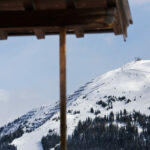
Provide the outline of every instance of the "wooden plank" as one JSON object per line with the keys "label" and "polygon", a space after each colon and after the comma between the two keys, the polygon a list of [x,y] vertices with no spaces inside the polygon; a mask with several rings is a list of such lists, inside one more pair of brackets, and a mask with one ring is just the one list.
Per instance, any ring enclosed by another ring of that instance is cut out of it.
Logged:
{"label": "wooden plank", "polygon": [[67,132],[66,127],[67,129],[66,120],[66,30],[65,28],[61,28],[60,33],[60,149],[62,150],[66,150],[67,148],[67,142],[66,138],[67,136]]}
{"label": "wooden plank", "polygon": [[118,13],[119,21],[121,28],[124,39],[125,40],[126,40],[127,34],[127,24],[126,19],[124,13],[124,9],[122,4],[122,0],[116,0],[116,4],[118,9]]}
{"label": "wooden plank", "polygon": [[39,11],[13,11],[15,12],[7,11],[2,11],[0,12],[0,16],[1,20],[3,20],[0,24],[0,29],[5,28],[10,28],[29,27],[47,27],[66,26],[83,25],[95,23],[99,24],[101,23],[105,23],[105,19],[109,16],[114,16],[115,9],[113,8],[112,8],[108,10],[108,11],[104,9],[84,9],[64,10],[59,10]]}
{"label": "wooden plank", "polygon": [[[34,2],[34,4],[38,10],[42,10],[55,9],[59,9],[74,8],[76,6],[77,6],[76,8],[98,8],[107,7],[107,1],[109,0],[0,0],[0,5],[0,10],[23,10],[24,5],[26,9],[27,8],[32,8],[33,4]],[[5,8],[1,6],[6,6]],[[67,8],[66,5],[66,1],[67,3]]]}
{"label": "wooden plank", "polygon": [[[20,27],[18,28],[1,28],[0,31],[2,31],[8,34],[8,36],[30,36],[35,35],[37,36],[35,32],[36,31],[40,31],[44,32],[45,35],[55,35],[60,33],[60,27]],[[79,28],[83,30],[84,32],[84,34],[94,34],[98,33],[96,34],[105,33],[111,33],[113,32],[113,28],[109,26],[107,26],[104,24],[93,24],[91,25],[86,25],[74,26],[70,26],[66,27],[67,34],[75,34],[76,30],[77,29]]]}
{"label": "wooden plank", "polygon": [[133,24],[133,22],[130,9],[129,6],[129,4],[128,0],[123,0],[122,2],[124,13],[126,20],[127,24],[130,25],[128,24]]}
{"label": "wooden plank", "polygon": [[66,0],[66,4],[68,9],[75,9],[76,7],[76,0]]}
{"label": "wooden plank", "polygon": [[34,0],[36,5],[37,10],[51,10],[49,9],[53,10],[56,9],[54,10],[59,9],[66,9],[66,1],[64,0]]}
{"label": "wooden plank", "polygon": [[65,0],[0,0],[0,10],[4,10],[6,11],[13,10],[18,11],[20,10],[24,10],[24,8],[29,8],[30,11],[32,9],[35,8],[39,10],[57,9],[65,9],[66,7],[66,5]]}
{"label": "wooden plank", "polygon": [[0,11],[8,10],[12,11],[16,11],[17,9],[17,11],[22,10],[24,10],[24,8],[21,0],[0,0]]}
{"label": "wooden plank", "polygon": [[35,0],[21,0],[25,9],[26,10],[31,11],[32,10],[36,10]]}
{"label": "wooden plank", "polygon": [[133,23],[130,10],[129,7],[129,5],[128,0],[116,0],[116,4],[118,9],[118,14],[120,22],[120,26],[122,31],[123,37],[124,35],[124,40],[126,40],[127,36],[127,27],[131,24]]}
{"label": "wooden plank", "polygon": [[79,8],[107,8],[107,0],[76,0],[76,7]]}
{"label": "wooden plank", "polygon": [[[3,29],[3,31],[6,31],[7,35],[10,36],[32,36],[36,35],[37,36],[34,31],[37,28],[20,28],[16,30],[13,28],[8,31],[7,29]],[[95,29],[88,27],[86,27],[84,31],[84,34],[97,34],[112,33],[114,32],[112,28],[104,28],[96,27]],[[51,29],[47,28],[44,33],[46,34],[44,35],[56,35],[60,33],[59,30],[60,29],[54,28]],[[75,32],[74,28],[69,29],[67,30],[67,34],[75,34]],[[44,28],[40,28],[41,31]]]}

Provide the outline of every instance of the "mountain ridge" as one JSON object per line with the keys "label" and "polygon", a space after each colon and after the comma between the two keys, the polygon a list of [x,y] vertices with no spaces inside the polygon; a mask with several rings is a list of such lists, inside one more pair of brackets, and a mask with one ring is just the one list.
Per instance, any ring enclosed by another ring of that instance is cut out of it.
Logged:
{"label": "mountain ridge", "polygon": [[[72,134],[79,121],[85,121],[89,117],[93,119],[97,116],[101,116],[108,115],[112,110],[115,114],[121,110],[125,109],[130,112],[134,110],[139,111],[145,114],[150,114],[150,99],[149,101],[150,93],[150,71],[149,73],[150,65],[150,60],[141,60],[139,61],[133,61],[119,68],[112,71],[106,73],[92,80],[81,87],[71,95],[68,97],[67,104],[67,117],[68,131],[68,135]],[[53,105],[42,107],[38,109],[34,109],[26,114],[19,118],[19,120],[15,121],[8,125],[2,130],[2,127],[0,130],[0,135],[6,135],[16,130],[10,125],[13,125],[17,128],[21,125],[24,132],[23,136],[19,138],[14,140],[12,143],[17,146],[17,150],[24,150],[28,149],[37,150],[43,150],[41,144],[41,138],[49,133],[50,130],[55,133],[59,134],[59,104],[58,102]],[[91,113],[91,109],[93,109],[94,113]]]}

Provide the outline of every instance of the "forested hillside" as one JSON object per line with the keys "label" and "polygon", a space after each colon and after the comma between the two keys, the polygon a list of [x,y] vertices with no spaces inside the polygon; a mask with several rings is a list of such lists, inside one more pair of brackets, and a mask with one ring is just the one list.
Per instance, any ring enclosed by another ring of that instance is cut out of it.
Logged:
{"label": "forested hillside", "polygon": [[[149,150],[150,148],[150,116],[148,116],[144,115],[139,112],[136,112],[130,113],[125,110],[120,112],[116,114],[115,115],[112,111],[108,116],[101,117],[97,117],[93,120],[89,118],[88,118],[83,122],[79,121],[78,125],[75,129],[72,135],[68,139],[68,150],[111,150]],[[59,145],[59,136],[50,132],[48,135],[42,138],[42,143],[44,150],[48,150],[55,147],[55,150],[60,150]]]}
{"label": "forested hillside", "polygon": [[20,128],[19,127],[16,131],[7,135],[5,135],[1,137],[0,138],[0,150],[17,150],[17,147],[13,145],[11,145],[11,142],[15,139],[21,137],[23,134],[23,130]]}
{"label": "forested hillside", "polygon": [[[75,91],[75,92],[67,97],[67,123],[68,145],[68,150],[96,150],[100,148],[102,150],[150,150],[150,109],[150,60],[136,60],[112,71],[106,73],[88,82]],[[15,149],[15,147],[19,150],[44,150],[50,150],[59,149],[60,118],[59,107],[59,101],[55,103],[55,104],[41,107],[30,111],[24,115],[0,128],[0,148],[3,150]]]}

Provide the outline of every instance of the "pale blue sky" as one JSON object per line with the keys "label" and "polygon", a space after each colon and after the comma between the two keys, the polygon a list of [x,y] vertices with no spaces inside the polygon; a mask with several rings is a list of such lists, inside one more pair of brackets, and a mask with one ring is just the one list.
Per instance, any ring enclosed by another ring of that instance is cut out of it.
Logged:
{"label": "pale blue sky", "polygon": [[[22,37],[20,38],[16,37],[10,38],[6,41],[0,41],[0,125],[1,125],[17,117],[33,108],[52,103],[59,99],[59,36],[47,36],[45,40],[37,40],[36,37]],[[137,57],[141,57],[143,59],[150,59],[150,0],[133,0],[131,4],[131,8],[134,24],[129,27],[127,42],[124,42],[122,36],[114,36],[114,34],[97,34],[85,35],[85,38],[78,39],[73,35],[67,37],[67,84],[68,94],[70,94],[85,83],[98,76],[106,72],[121,66]]]}

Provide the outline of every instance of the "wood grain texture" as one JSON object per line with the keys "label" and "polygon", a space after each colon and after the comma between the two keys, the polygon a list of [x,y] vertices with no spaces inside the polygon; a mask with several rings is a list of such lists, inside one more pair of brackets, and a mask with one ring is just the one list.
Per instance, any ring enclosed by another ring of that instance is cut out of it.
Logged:
{"label": "wood grain texture", "polygon": [[[5,32],[9,36],[32,35],[36,35],[39,39],[44,37],[44,35],[59,34],[59,28],[66,27],[66,33],[76,34],[78,38],[86,33],[103,33],[114,32],[116,35],[123,34],[125,38],[127,35],[127,29],[129,25],[133,22],[132,19],[130,10],[128,0],[0,0],[0,16],[1,20],[0,25],[0,32]],[[83,32],[81,36],[81,32],[77,31],[77,28],[82,29]],[[39,32],[34,32],[37,31]]]}
{"label": "wood grain texture", "polygon": [[60,146],[61,150],[66,150],[67,148],[67,139],[66,141],[67,133],[66,116],[66,30],[65,28],[61,28],[60,31]]}

